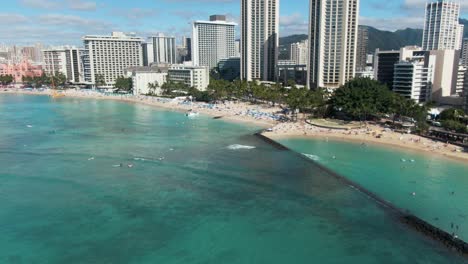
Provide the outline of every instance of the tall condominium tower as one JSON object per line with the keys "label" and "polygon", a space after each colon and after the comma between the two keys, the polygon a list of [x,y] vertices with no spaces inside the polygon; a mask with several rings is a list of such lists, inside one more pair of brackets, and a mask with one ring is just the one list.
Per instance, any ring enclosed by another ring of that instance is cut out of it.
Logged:
{"label": "tall condominium tower", "polygon": [[176,41],[175,37],[171,36],[166,36],[161,33],[156,36],[152,37],[154,59],[154,63],[159,64],[177,64],[176,47]]}
{"label": "tall condominium tower", "polygon": [[360,72],[365,71],[366,65],[367,67],[368,44],[369,40],[368,33],[368,28],[366,27],[359,27],[358,30],[358,37],[356,59],[356,71]]}
{"label": "tall condominium tower", "polygon": [[193,63],[196,66],[206,66],[210,69],[215,68],[221,59],[225,59],[236,56],[235,45],[235,23],[226,22],[226,16],[214,15],[210,17],[210,21],[194,21],[193,26],[192,37],[193,43],[192,47]]}
{"label": "tall condominium tower", "polygon": [[355,76],[356,56],[359,10],[359,0],[310,0],[309,44],[308,86],[313,89],[318,87],[329,88],[337,88],[342,85]]}
{"label": "tall condominium tower", "polygon": [[83,37],[85,50],[82,58],[83,60],[85,81],[89,83],[96,84],[96,80],[103,81],[109,86],[115,83],[115,80],[119,77],[125,75],[125,69],[135,66],[143,66],[142,49],[142,45],[143,39],[132,35],[127,35],[121,32],[113,32],[111,36],[87,36]]}
{"label": "tall condominium tower", "polygon": [[463,26],[459,24],[460,4],[458,3],[442,0],[437,0],[436,2],[428,3],[426,7],[425,23],[423,37],[422,48],[425,50],[451,50],[460,49],[461,45],[460,41],[463,30],[462,29]]}
{"label": "tall condominium tower", "polygon": [[241,43],[240,47],[241,55],[241,79],[250,81],[255,80],[274,81],[276,76],[276,67],[278,59],[279,25],[279,0],[241,0]]}

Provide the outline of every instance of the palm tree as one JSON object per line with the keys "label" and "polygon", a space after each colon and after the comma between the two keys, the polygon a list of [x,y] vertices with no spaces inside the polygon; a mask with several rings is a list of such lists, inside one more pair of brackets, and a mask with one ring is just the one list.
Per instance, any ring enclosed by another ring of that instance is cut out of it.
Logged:
{"label": "palm tree", "polygon": [[158,82],[153,82],[155,83],[148,83],[149,93],[149,95],[155,95],[156,93],[156,89],[160,87],[159,86]]}

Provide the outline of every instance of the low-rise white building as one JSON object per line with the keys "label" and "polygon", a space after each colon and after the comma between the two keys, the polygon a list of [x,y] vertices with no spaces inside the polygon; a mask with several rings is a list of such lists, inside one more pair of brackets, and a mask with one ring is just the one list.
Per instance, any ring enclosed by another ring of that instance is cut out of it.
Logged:
{"label": "low-rise white building", "polygon": [[196,66],[174,65],[169,69],[168,74],[168,78],[167,76],[168,81],[177,82],[183,83],[191,87],[193,87],[201,91],[205,91],[209,84],[209,71],[208,67]]}
{"label": "low-rise white building", "polygon": [[[149,94],[160,95],[162,94],[161,86],[166,83],[168,74],[167,72],[163,72],[156,68],[148,67],[139,67],[127,70],[127,76],[132,78],[133,84],[133,91],[134,95],[145,95]],[[154,85],[154,87],[150,86]]]}

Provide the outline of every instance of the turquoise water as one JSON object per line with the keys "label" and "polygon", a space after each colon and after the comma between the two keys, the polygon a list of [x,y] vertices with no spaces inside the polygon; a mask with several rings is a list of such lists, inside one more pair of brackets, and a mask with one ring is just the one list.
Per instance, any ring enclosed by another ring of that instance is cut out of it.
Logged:
{"label": "turquoise water", "polygon": [[460,161],[453,161],[448,159],[411,151],[372,145],[365,146],[360,144],[340,141],[327,141],[323,139],[288,139],[280,142],[301,153],[306,154],[312,159],[359,184],[400,208],[406,210],[432,224],[467,241],[468,241],[468,163]]}
{"label": "turquoise water", "polygon": [[[408,228],[370,199],[317,169],[313,164],[286,151],[280,151],[251,135],[257,128],[215,120],[205,117],[189,120],[181,113],[159,111],[149,107],[110,101],[85,100],[65,98],[54,102],[43,96],[7,95],[0,98],[0,263],[308,263],[467,263],[465,259],[450,252],[445,248]],[[236,144],[257,147],[253,149],[231,148]]]}

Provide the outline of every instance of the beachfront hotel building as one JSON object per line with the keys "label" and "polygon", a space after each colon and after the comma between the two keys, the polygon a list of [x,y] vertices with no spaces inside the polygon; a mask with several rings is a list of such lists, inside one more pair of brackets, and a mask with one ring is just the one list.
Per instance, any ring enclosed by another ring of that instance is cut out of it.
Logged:
{"label": "beachfront hotel building", "polygon": [[307,65],[308,57],[308,40],[307,40],[300,42],[291,44],[290,49],[290,60],[295,62],[295,64],[300,65]]}
{"label": "beachfront hotel building", "polygon": [[431,3],[427,3],[426,8],[425,20],[422,47],[425,50],[461,50],[461,42],[463,31],[463,25],[459,24],[460,4],[455,2],[442,0],[438,0]]}
{"label": "beachfront hotel building", "polygon": [[209,84],[210,80],[210,71],[208,67],[204,66],[194,66],[178,65],[174,65],[169,68],[167,80],[169,81],[183,83],[189,86],[189,87],[193,87],[200,91],[205,91]]}
{"label": "beachfront hotel building", "polygon": [[238,24],[234,23],[226,22],[226,16],[222,15],[211,15],[209,21],[196,21],[193,23],[192,34],[192,61],[195,66],[206,66],[210,69],[215,68],[220,60],[236,56],[235,43],[235,28]]}
{"label": "beachfront hotel building", "polygon": [[42,75],[43,73],[42,67],[39,65],[33,65],[26,59],[22,59],[24,60],[19,63],[12,63],[0,64],[0,75],[12,75],[15,83],[22,83],[23,76],[24,77],[38,77]]}
{"label": "beachfront hotel building", "polygon": [[241,42],[240,46],[241,58],[241,79],[249,81],[255,80],[268,81],[276,81],[276,68],[278,59],[279,27],[279,0],[241,0]]}
{"label": "beachfront hotel building", "polygon": [[83,63],[84,67],[84,77],[86,82],[92,84],[96,84],[96,77],[100,78],[102,76],[106,85],[104,86],[112,86],[117,78],[124,75],[127,68],[137,66],[143,66],[142,49],[142,45],[143,39],[132,35],[128,35],[121,32],[113,32],[112,35],[98,36],[90,35],[83,37],[84,45]]}
{"label": "beachfront hotel building", "polygon": [[320,87],[331,89],[335,89],[339,87],[355,77],[356,57],[359,11],[359,0],[310,0],[309,42],[308,84],[309,88],[313,89]]}
{"label": "beachfront hotel building", "polygon": [[177,59],[176,38],[173,36],[166,36],[162,33],[160,33],[155,36],[151,37],[151,41],[153,45],[153,55],[154,57],[153,62],[156,64],[177,64]]}
{"label": "beachfront hotel building", "polygon": [[46,74],[54,76],[59,72],[65,75],[68,81],[72,83],[84,83],[84,78],[81,57],[84,50],[74,47],[63,46],[65,47],[53,48],[47,49],[42,51],[43,55],[43,69]]}
{"label": "beachfront hotel building", "polygon": [[[127,69],[126,76],[132,78],[133,88],[133,95],[142,95],[153,94],[158,96],[162,95],[162,91],[161,87],[167,80],[167,70],[162,69],[158,67],[152,67],[145,66],[141,67],[134,67]],[[155,88],[150,86],[155,85]]]}

